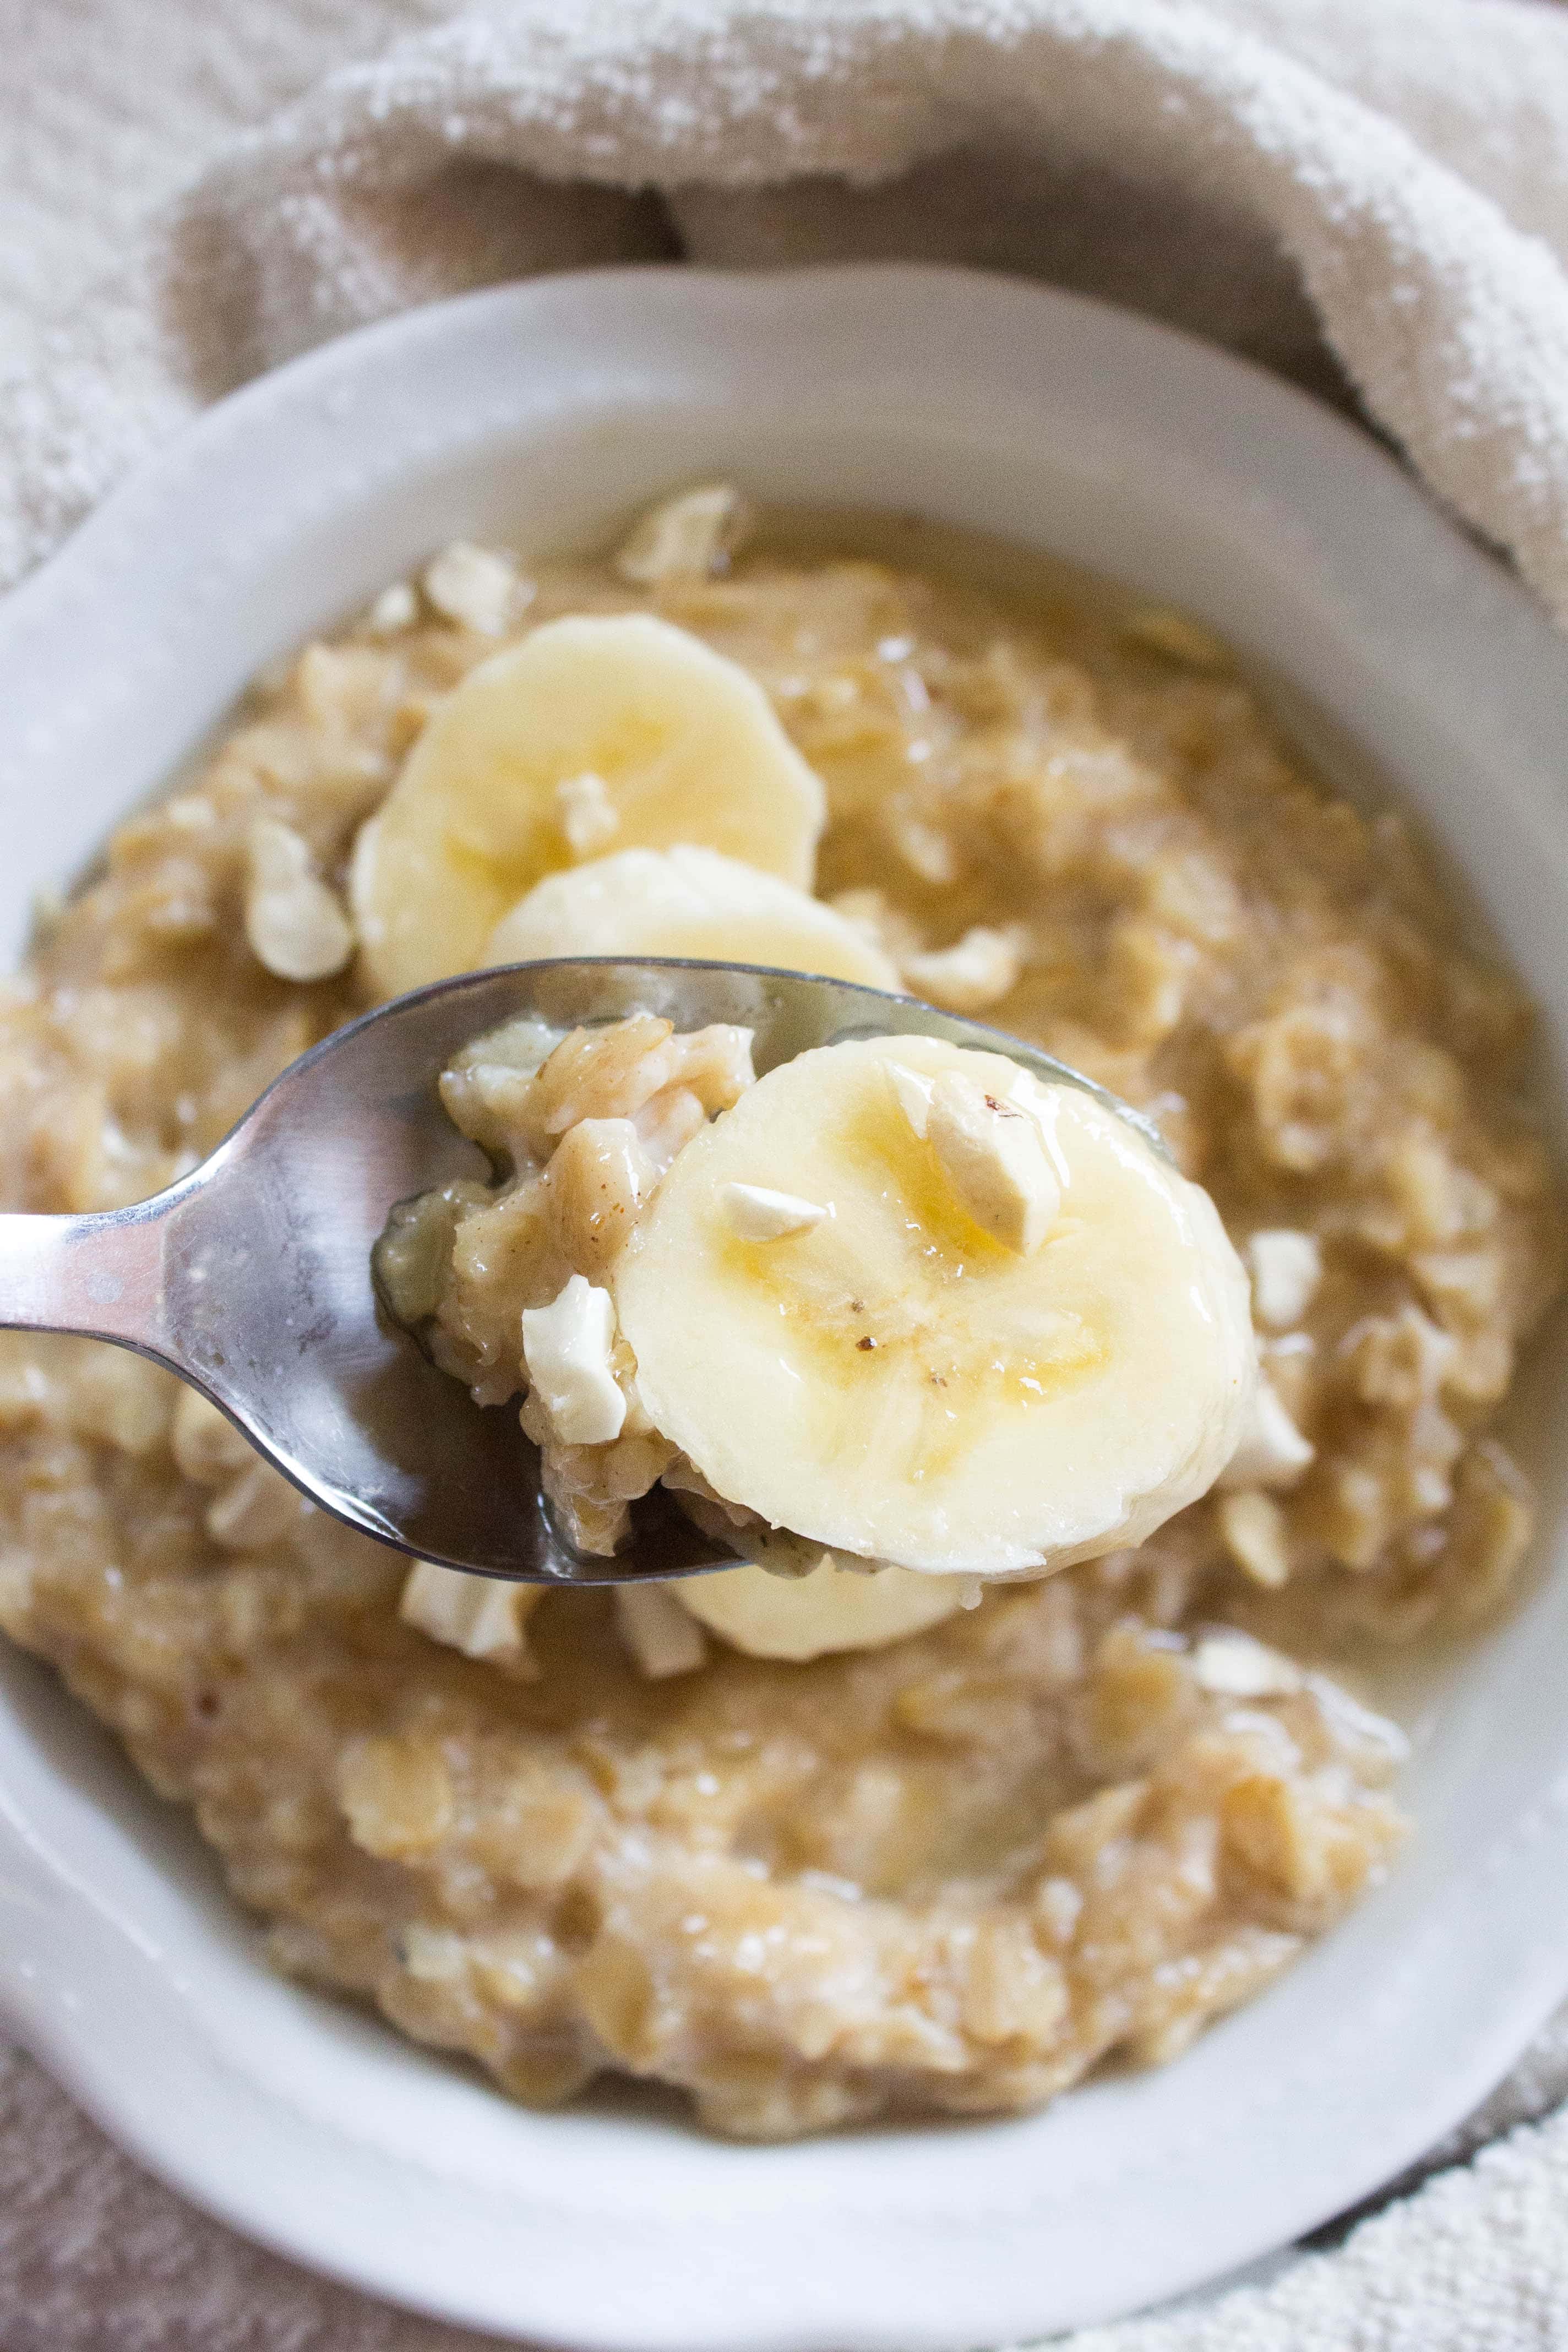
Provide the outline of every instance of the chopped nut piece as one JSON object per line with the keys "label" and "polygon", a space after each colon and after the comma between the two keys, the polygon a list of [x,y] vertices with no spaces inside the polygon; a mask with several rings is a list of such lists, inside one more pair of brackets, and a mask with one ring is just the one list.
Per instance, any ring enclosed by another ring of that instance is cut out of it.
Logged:
{"label": "chopped nut piece", "polygon": [[591,771],[562,781],[554,789],[559,824],[574,858],[582,862],[601,856],[619,830],[620,818],[604,779]]}
{"label": "chopped nut piece", "polygon": [[934,1083],[930,1077],[890,1061],[887,1066],[888,1076],[900,1110],[918,1139],[927,1140]]}
{"label": "chopped nut piece", "polygon": [[1266,1374],[1259,1374],[1244,1433],[1234,1455],[1216,1483],[1223,1489],[1262,1486],[1287,1487],[1294,1485],[1315,1457],[1315,1448],[1294,1423]]}
{"label": "chopped nut piece", "polygon": [[694,1671],[705,1662],[706,1642],[701,1627],[669,1591],[657,1583],[616,1587],[616,1604],[619,1633],[642,1674],[649,1679],[664,1679]]}
{"label": "chopped nut piece", "polygon": [[368,633],[379,636],[394,635],[411,625],[417,614],[417,599],[412,585],[406,582],[396,582],[385,588],[374,600],[366,613],[364,625]]}
{"label": "chopped nut piece", "polygon": [[354,951],[354,934],[341,903],[316,872],[309,845],[290,827],[273,818],[258,818],[252,825],[247,848],[248,882],[244,904],[247,938],[258,961],[278,978],[302,982],[322,979],[342,970]]}
{"label": "chopped nut piece", "polygon": [[750,531],[753,518],[749,503],[732,485],[721,483],[698,487],[664,500],[645,513],[615,559],[615,568],[624,580],[649,586],[672,576],[701,577],[722,570]]}
{"label": "chopped nut piece", "polygon": [[1021,1255],[1037,1249],[1060,1213],[1062,1194],[1037,1122],[1026,1113],[994,1099],[963,1076],[949,1070],[938,1076],[931,1095],[925,1133],[957,1198],[983,1229]]}
{"label": "chopped nut piece", "polygon": [[569,1445],[605,1444],[618,1437],[626,1419],[626,1402],[611,1366],[616,1328],[615,1307],[609,1294],[575,1273],[556,1298],[544,1307],[524,1309],[521,1318],[524,1360],[530,1383],[536,1391],[560,1439]]}
{"label": "chopped nut piece", "polygon": [[792,1194],[732,1181],[719,1187],[719,1203],[728,1224],[740,1239],[754,1242],[767,1242],[814,1229],[830,1214],[828,1208]]}
{"label": "chopped nut piece", "polygon": [[1230,1556],[1247,1576],[1267,1588],[1278,1588],[1287,1581],[1291,1571],[1285,1515],[1271,1496],[1256,1488],[1247,1488],[1223,1496],[1218,1507],[1218,1522],[1221,1537]]}
{"label": "chopped nut piece", "polygon": [[1022,965],[1017,947],[1005,931],[975,925],[951,947],[906,958],[902,965],[902,977],[910,991],[946,1009],[963,1013],[980,1013],[1005,997],[1016,984]]}
{"label": "chopped nut piece", "polygon": [[1310,1307],[1321,1280],[1322,1265],[1319,1244],[1312,1234],[1286,1228],[1255,1231],[1245,1247],[1251,1280],[1256,1316],[1271,1329],[1287,1330],[1299,1324]]}
{"label": "chopped nut piece", "polygon": [[423,588],[431,604],[445,616],[481,635],[498,636],[504,633],[515,611],[528,601],[513,562],[497,552],[461,541],[453,542],[427,566],[423,576]]}
{"label": "chopped nut piece", "polygon": [[532,1156],[547,1157],[550,1139],[541,1133],[534,1113],[538,1103],[531,1082],[561,1041],[559,1034],[533,1016],[525,1016],[468,1043],[442,1075],[438,1086],[444,1108],[457,1127],[489,1152],[510,1157],[524,1165]]}
{"label": "chopped nut piece", "polygon": [[1290,1695],[1301,1686],[1301,1671],[1288,1658],[1239,1631],[1226,1629],[1199,1640],[1193,1654],[1193,1670],[1201,1687],[1214,1694],[1242,1697],[1257,1697]]}
{"label": "chopped nut piece", "polygon": [[543,1596],[542,1588],[451,1570],[431,1561],[417,1561],[406,1578],[399,1603],[400,1618],[424,1634],[472,1658],[504,1662],[533,1675],[539,1671],[527,1648],[526,1621]]}
{"label": "chopped nut piece", "polygon": [[889,827],[896,852],[905,866],[922,881],[937,887],[950,885],[957,879],[961,869],[959,856],[951,836],[942,828],[905,814],[890,821]]}
{"label": "chopped nut piece", "polygon": [[1033,1906],[1036,1920],[1048,1940],[1060,1949],[1070,1945],[1084,1906],[1083,1890],[1070,1878],[1047,1876],[1040,1884],[1036,1893]]}

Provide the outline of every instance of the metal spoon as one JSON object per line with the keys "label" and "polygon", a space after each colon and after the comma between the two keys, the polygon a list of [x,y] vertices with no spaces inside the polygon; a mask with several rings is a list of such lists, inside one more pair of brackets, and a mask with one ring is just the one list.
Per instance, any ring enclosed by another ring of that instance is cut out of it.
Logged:
{"label": "metal spoon", "polygon": [[660,1488],[635,1507],[632,1542],[612,1559],[578,1554],[556,1533],[539,1489],[539,1454],[521,1432],[514,1405],[482,1410],[379,1309],[370,1255],[395,1203],[458,1176],[486,1176],[484,1156],[452,1128],[437,1098],[437,1076],[465,1042],[523,1013],[563,1030],[647,1010],[686,1030],[721,1021],[752,1028],[758,1076],[807,1049],[858,1036],[919,1034],[1005,1054],[1046,1079],[1084,1087],[1130,1118],[1128,1108],[1053,1058],[986,1026],[857,984],[754,967],[665,960],[585,959],[526,964],[461,976],[412,993],[342,1028],[287,1069],[205,1162],[163,1193],[119,1213],[77,1215],[0,1214],[0,1327],[79,1334],[128,1347],[173,1370],[218,1406],[312,1502],[369,1536],[424,1559],[511,1580],[586,1585],[681,1573],[732,1559],[699,1532]]}

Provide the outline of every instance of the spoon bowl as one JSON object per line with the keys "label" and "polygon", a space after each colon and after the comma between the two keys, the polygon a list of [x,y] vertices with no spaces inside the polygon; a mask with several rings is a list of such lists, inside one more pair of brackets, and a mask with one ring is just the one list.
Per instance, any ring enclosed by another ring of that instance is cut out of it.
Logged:
{"label": "spoon bowl", "polygon": [[481,1409],[384,1312],[372,1276],[372,1252],[395,1203],[458,1177],[488,1177],[486,1157],[450,1124],[436,1082],[458,1048],[477,1035],[526,1014],[562,1031],[652,1012],[684,1030],[729,1022],[751,1029],[758,1076],[811,1048],[872,1035],[920,1034],[1005,1054],[1044,1079],[1082,1087],[1114,1108],[1161,1150],[1151,1126],[1079,1074],[1009,1035],[910,999],[835,980],[764,968],[692,961],[595,958],[528,963],[462,975],[412,992],[343,1027],[289,1066],[204,1164],[163,1193],[125,1211],[80,1216],[0,1215],[0,1327],[66,1331],[124,1345],[167,1367],[211,1400],[314,1504],[379,1541],[446,1566],[531,1583],[612,1584],[732,1564],[733,1555],[706,1538],[660,1487],[633,1507],[632,1539],[613,1559],[580,1554],[557,1531],[541,1492],[539,1457],[510,1405]]}

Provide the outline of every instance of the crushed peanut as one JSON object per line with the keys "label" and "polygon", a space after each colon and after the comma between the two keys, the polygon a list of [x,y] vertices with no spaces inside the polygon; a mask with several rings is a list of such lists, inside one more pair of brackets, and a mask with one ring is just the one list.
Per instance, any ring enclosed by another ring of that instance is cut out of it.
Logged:
{"label": "crushed peanut", "polygon": [[417,616],[418,602],[415,590],[408,582],[396,582],[383,590],[373,602],[366,613],[364,625],[371,635],[380,637],[393,636],[412,626]]}
{"label": "crushed peanut", "polygon": [[606,853],[619,830],[620,819],[605,780],[590,771],[563,780],[556,787],[555,797],[561,828],[574,858],[587,861]]}
{"label": "crushed peanut", "polygon": [[443,616],[481,635],[500,637],[529,599],[529,585],[521,580],[515,566],[506,556],[466,541],[454,541],[431,562],[424,572],[422,583],[428,601]]}
{"label": "crushed peanut", "polygon": [[694,488],[657,505],[643,516],[615,559],[615,569],[622,579],[638,586],[656,586],[668,579],[700,579],[721,571],[750,533],[753,518],[750,504],[731,484],[722,483]]}
{"label": "crushed peanut", "polygon": [[1219,1532],[1228,1555],[1243,1573],[1263,1588],[1274,1589],[1285,1585],[1290,1574],[1288,1523],[1284,1512],[1271,1496],[1257,1488],[1244,1488],[1221,1496],[1217,1507]]}
{"label": "crushed peanut", "polygon": [[539,1671],[527,1644],[527,1620],[543,1595],[542,1588],[455,1570],[432,1561],[416,1561],[406,1576],[397,1609],[402,1620],[433,1640],[460,1651],[465,1656],[507,1665],[512,1672],[532,1677]]}
{"label": "crushed peanut", "polygon": [[1032,1117],[1006,1102],[998,1103],[970,1079],[950,1070],[936,1077],[925,1112],[922,1130],[953,1193],[978,1225],[1019,1255],[1028,1255],[1039,1247],[1062,1211],[1062,1188],[1047,1155],[1040,1128]]}
{"label": "crushed peanut", "polygon": [[1322,1254],[1314,1235],[1288,1229],[1271,1229],[1256,1232],[1247,1241],[1245,1255],[1251,1275],[1254,1307],[1258,1319],[1270,1330],[1289,1330],[1300,1324],[1309,1310],[1322,1277]]}
{"label": "crushed peanut", "polygon": [[718,1192],[721,1210],[731,1230],[742,1240],[766,1242],[809,1231],[823,1223],[829,1213],[826,1205],[765,1187],[732,1181],[724,1183]]}
{"label": "crushed peanut", "polygon": [[1220,1479],[1221,1487],[1289,1486],[1296,1484],[1315,1457],[1316,1449],[1295,1425],[1268,1374],[1260,1373],[1241,1441]]}
{"label": "crushed peanut", "polygon": [[616,1314],[609,1293],[590,1284],[582,1273],[574,1273],[556,1297],[545,1306],[521,1311],[523,1370],[546,1417],[552,1439],[563,1445],[587,1446],[606,1444],[619,1436],[626,1417],[626,1399],[615,1376]]}
{"label": "crushed peanut", "polygon": [[913,992],[952,1011],[966,1014],[984,1013],[1010,994],[1017,983],[1022,967],[1017,943],[1009,933],[984,926],[973,926],[953,946],[905,958],[901,971],[906,986]]}
{"label": "crushed peanut", "polygon": [[246,935],[258,961],[279,979],[312,982],[340,973],[354,953],[354,933],[341,902],[316,871],[309,844],[292,828],[273,818],[258,818],[251,827],[247,846],[248,882],[244,910]]}

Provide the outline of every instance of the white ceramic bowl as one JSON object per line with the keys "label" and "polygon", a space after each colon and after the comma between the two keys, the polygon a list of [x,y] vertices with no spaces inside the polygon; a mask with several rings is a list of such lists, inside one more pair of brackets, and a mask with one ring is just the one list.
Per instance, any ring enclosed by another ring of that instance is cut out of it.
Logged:
{"label": "white ceramic bowl", "polygon": [[[1568,1578],[1562,1480],[1547,1476],[1545,1570],[1523,1609],[1432,1686],[1406,1790],[1420,1829],[1388,1883],[1277,1988],[1161,2073],[1087,2086],[1037,2117],[751,2149],[699,2137],[666,2105],[624,2097],[536,2116],[366,2018],[273,1978],[203,1849],[37,1664],[7,1655],[0,1708],[0,1999],[14,2028],[121,2141],[191,2197],[269,2244],[389,2296],[483,2326],[607,2352],[912,2352],[972,2345],[1129,2311],[1276,2247],[1388,2178],[1485,2092],[1568,1982]],[[511,538],[525,548],[584,539],[666,484],[731,470],[762,495],[909,509],[1027,540],[1188,606],[1331,711],[1447,844],[1544,1008],[1547,1057],[1560,1074],[1568,1035],[1568,876],[1562,790],[1568,655],[1531,604],[1367,438],[1275,381],[1152,324],[1053,292],[950,271],[863,268],[747,279],[657,269],[543,280],[418,312],[334,344],[226,402],[110,503],[0,614],[0,914],[19,946],[30,889],[77,869],[122,810],[169,775],[255,669],[455,534]],[[1564,1405],[1549,1398],[1539,1418],[1541,1459],[1560,1457]]]}

